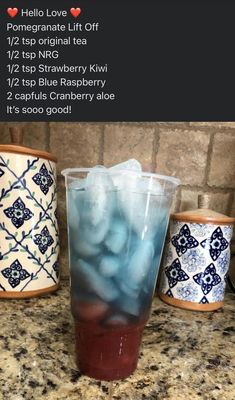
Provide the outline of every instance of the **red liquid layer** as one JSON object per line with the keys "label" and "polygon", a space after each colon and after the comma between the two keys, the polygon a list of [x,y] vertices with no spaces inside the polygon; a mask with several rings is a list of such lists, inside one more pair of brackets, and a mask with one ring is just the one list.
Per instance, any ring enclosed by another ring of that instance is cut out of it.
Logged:
{"label": "red liquid layer", "polygon": [[103,328],[98,325],[86,323],[75,323],[76,349],[76,360],[78,367],[83,374],[99,380],[105,380],[109,381],[126,378],[136,369],[141,341],[144,325],[135,325],[123,327],[111,327]]}

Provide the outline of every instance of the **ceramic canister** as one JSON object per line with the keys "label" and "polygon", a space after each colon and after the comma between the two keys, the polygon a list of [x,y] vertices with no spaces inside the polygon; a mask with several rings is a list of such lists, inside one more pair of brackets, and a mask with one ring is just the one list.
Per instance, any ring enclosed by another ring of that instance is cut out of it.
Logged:
{"label": "ceramic canister", "polygon": [[17,145],[0,145],[0,298],[24,298],[54,291],[58,288],[59,278],[59,265],[58,261],[59,251],[59,237],[56,213],[57,204],[56,183],[56,159],[52,154]]}
{"label": "ceramic canister", "polygon": [[160,291],[159,295],[162,300],[168,304],[182,308],[193,310],[210,311],[215,310],[223,306],[224,294],[226,282],[225,281],[229,266],[230,256],[230,243],[232,236],[234,219],[208,209],[196,209],[198,210],[178,213],[171,215],[170,226],[170,240],[166,248],[166,255],[163,263],[163,267],[160,284]]}

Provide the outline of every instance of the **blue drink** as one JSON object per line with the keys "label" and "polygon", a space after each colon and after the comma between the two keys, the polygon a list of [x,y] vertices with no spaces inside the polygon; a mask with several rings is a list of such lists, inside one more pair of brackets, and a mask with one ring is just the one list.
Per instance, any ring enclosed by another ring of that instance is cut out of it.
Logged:
{"label": "blue drink", "polygon": [[[82,372],[97,379],[110,380],[124,378],[132,373],[136,367],[143,328],[148,318],[155,287],[168,221],[168,215],[174,189],[178,183],[176,179],[138,172],[109,170],[101,167],[91,170],[78,170],[65,172],[67,180],[67,202],[71,283],[71,309],[75,320],[77,364]],[[82,177],[82,173],[85,179],[75,179]]]}

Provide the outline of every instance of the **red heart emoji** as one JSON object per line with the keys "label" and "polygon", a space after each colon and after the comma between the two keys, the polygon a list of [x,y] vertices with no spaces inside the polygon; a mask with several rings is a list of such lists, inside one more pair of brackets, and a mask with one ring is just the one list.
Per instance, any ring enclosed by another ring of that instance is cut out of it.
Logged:
{"label": "red heart emoji", "polygon": [[18,8],[8,8],[7,11],[8,15],[13,18],[18,14]]}
{"label": "red heart emoji", "polygon": [[71,13],[73,17],[77,18],[80,14],[81,13],[81,9],[79,8],[71,8],[70,10],[70,14]]}

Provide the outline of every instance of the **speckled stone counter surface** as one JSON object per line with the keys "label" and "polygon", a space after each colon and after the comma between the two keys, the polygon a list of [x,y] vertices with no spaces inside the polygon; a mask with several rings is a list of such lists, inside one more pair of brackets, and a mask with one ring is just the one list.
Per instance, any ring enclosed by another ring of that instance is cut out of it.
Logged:
{"label": "speckled stone counter surface", "polygon": [[235,295],[227,292],[224,309],[216,312],[203,313],[186,311],[171,307],[162,303],[158,298],[154,299],[151,317],[145,329],[137,371],[128,379],[111,384],[104,382],[96,381],[80,375],[74,363],[73,322],[70,314],[68,282],[64,281],[59,292],[46,297],[26,300],[0,300],[0,400],[39,400],[43,399],[54,400],[87,400],[168,399],[176,399],[235,400]]}

